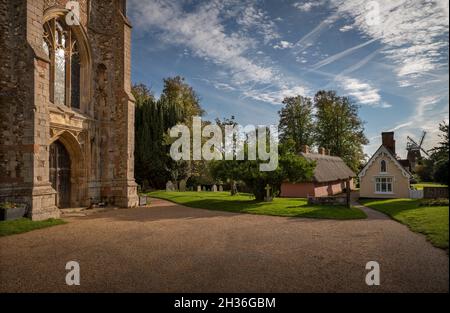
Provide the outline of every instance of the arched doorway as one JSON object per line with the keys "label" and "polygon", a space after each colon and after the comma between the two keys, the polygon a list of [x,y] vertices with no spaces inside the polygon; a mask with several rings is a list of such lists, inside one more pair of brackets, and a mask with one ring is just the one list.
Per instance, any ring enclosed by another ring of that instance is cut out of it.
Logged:
{"label": "arched doorway", "polygon": [[53,188],[57,191],[56,204],[59,208],[65,208],[70,207],[71,201],[71,161],[70,156],[67,150],[63,144],[59,141],[54,141],[50,146],[50,160],[49,164],[50,170],[50,180]]}

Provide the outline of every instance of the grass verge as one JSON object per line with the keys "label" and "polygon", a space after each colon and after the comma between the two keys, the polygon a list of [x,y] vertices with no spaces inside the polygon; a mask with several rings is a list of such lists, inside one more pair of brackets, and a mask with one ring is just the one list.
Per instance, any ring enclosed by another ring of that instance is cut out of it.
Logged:
{"label": "grass verge", "polygon": [[10,235],[23,233],[38,229],[40,229],[57,225],[65,224],[66,222],[62,220],[58,219],[51,219],[40,221],[33,221],[27,218],[16,219],[18,220],[6,221],[0,221],[0,236],[6,236]]}
{"label": "grass verge", "polygon": [[256,202],[251,194],[240,194],[232,197],[228,192],[177,192],[155,191],[147,194],[152,197],[164,199],[190,207],[203,209],[225,211],[237,213],[246,213],[276,216],[295,217],[313,218],[346,220],[347,219],[362,219],[366,218],[366,214],[362,211],[356,208],[347,208],[343,206],[308,205],[306,199],[302,198],[276,198],[271,202]]}
{"label": "grass verge", "polygon": [[382,212],[388,215],[397,221],[408,226],[412,231],[424,234],[427,238],[434,246],[445,249],[448,249],[449,232],[449,206],[420,206],[420,200],[414,199],[388,199],[384,200],[376,199],[365,199],[360,201],[361,204]]}

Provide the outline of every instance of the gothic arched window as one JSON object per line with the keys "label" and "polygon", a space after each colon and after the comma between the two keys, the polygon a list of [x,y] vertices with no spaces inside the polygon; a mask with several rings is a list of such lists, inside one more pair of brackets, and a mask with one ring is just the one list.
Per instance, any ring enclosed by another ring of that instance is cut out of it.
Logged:
{"label": "gothic arched window", "polygon": [[385,173],[387,171],[386,166],[386,161],[384,160],[383,159],[380,163],[380,172]]}
{"label": "gothic arched window", "polygon": [[50,101],[57,104],[79,109],[80,107],[80,60],[79,49],[75,34],[65,23],[64,19],[54,18],[44,23],[44,34],[43,47],[50,60]]}

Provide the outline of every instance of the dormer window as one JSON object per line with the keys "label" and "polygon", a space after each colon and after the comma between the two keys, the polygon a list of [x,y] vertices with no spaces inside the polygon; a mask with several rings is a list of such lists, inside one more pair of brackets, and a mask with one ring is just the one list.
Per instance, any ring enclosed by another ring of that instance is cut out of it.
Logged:
{"label": "dormer window", "polygon": [[386,161],[385,160],[381,160],[380,165],[380,172],[382,173],[386,173],[387,171],[386,165]]}

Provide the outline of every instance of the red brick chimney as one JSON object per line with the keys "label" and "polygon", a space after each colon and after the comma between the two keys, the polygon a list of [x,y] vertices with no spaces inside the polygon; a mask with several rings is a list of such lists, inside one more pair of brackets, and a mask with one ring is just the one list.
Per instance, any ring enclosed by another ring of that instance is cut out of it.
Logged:
{"label": "red brick chimney", "polygon": [[303,153],[310,153],[310,149],[308,145],[303,145],[301,148]]}
{"label": "red brick chimney", "polygon": [[395,147],[394,132],[382,132],[382,145],[384,146],[388,149],[395,155]]}

